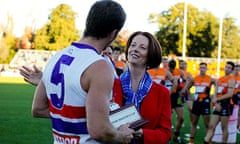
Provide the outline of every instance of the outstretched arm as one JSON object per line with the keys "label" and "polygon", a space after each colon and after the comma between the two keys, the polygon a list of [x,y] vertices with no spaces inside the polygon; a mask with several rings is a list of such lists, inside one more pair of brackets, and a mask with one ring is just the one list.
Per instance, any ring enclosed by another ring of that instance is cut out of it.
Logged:
{"label": "outstretched arm", "polygon": [[38,85],[41,79],[42,75],[42,71],[34,65],[32,70],[31,68],[30,68],[26,66],[22,66],[19,70],[20,70],[20,74],[23,76],[25,81],[31,84],[36,86],[37,85]]}

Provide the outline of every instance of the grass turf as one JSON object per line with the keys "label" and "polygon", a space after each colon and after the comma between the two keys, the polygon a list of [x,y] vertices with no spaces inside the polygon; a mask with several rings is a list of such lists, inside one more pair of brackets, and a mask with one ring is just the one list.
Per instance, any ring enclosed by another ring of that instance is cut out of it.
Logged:
{"label": "grass turf", "polygon": [[[33,118],[31,115],[31,107],[35,86],[28,84],[21,78],[12,78],[0,77],[0,144],[51,144],[53,140],[52,141],[51,127],[51,123],[49,119],[45,119]],[[195,144],[202,144],[203,137],[205,136],[204,127],[201,117],[199,122],[200,128],[197,132],[195,139]],[[184,127],[182,128],[181,135],[182,138],[188,138],[184,135],[190,132],[190,124],[189,119],[188,112],[189,111],[185,110],[185,118]],[[238,135],[237,143],[240,143],[240,135]],[[173,119],[173,124],[175,121],[175,113]]]}
{"label": "grass turf", "polygon": [[[7,78],[0,78],[0,144],[48,144],[52,143],[51,124],[50,120],[33,118],[31,115],[31,105],[34,91],[35,87],[25,83],[21,79]],[[18,83],[12,83],[16,81]]]}

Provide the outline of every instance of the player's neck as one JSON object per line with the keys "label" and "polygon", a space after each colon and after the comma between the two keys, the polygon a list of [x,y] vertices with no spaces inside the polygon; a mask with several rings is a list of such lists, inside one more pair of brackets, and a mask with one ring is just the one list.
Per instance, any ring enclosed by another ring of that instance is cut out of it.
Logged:
{"label": "player's neck", "polygon": [[81,39],[77,42],[80,43],[81,43],[89,45],[93,47],[97,50],[100,55],[101,53],[105,48],[107,44],[106,40],[104,39],[98,39],[91,37],[86,37]]}

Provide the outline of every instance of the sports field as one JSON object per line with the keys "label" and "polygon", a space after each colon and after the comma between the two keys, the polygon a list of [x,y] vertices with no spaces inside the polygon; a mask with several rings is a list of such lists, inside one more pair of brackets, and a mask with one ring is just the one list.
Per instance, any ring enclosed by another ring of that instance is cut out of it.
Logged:
{"label": "sports field", "polygon": [[34,86],[24,83],[22,79],[10,78],[4,78],[0,77],[0,144],[52,144],[51,125],[50,120],[42,119],[32,118],[31,113],[31,106],[34,90]]}
{"label": "sports field", "polygon": [[[0,77],[0,144],[51,144],[52,142],[51,127],[51,123],[49,119],[32,118],[31,113],[31,105],[35,87],[31,85],[26,83],[20,78],[6,78]],[[200,127],[195,138],[195,144],[202,144],[203,137],[205,136],[202,120],[200,120]],[[184,126],[182,132],[182,137],[187,138],[185,134],[189,133],[190,127],[188,113],[186,109],[185,115],[185,119]],[[238,143],[240,143],[240,135],[238,135]],[[175,118],[172,119],[175,121]]]}

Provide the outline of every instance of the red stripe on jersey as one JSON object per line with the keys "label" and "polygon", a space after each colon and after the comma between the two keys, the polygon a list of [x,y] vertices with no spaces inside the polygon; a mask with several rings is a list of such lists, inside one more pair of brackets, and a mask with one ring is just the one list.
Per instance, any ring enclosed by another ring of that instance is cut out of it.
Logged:
{"label": "red stripe on jersey", "polygon": [[49,100],[49,106],[50,112],[52,112],[54,114],[58,114],[64,117],[71,118],[86,118],[86,111],[85,107],[81,107],[66,105],[62,106],[64,107],[60,109],[58,109],[52,105],[52,104]]}

